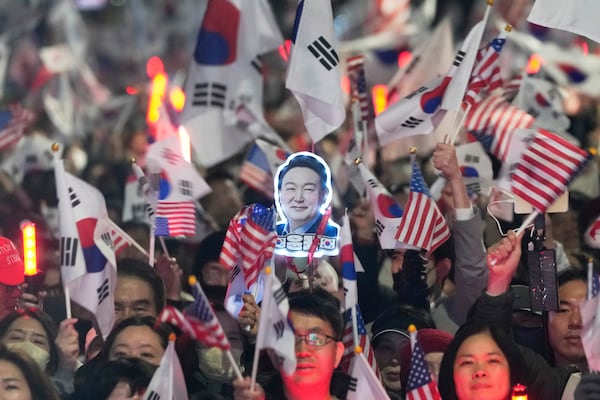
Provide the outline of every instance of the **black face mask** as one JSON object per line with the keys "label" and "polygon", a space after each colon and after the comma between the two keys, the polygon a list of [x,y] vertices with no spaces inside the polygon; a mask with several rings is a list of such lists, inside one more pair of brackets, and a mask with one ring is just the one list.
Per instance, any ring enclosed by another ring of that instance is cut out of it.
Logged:
{"label": "black face mask", "polygon": [[227,290],[227,286],[205,285],[203,283],[202,288],[209,301],[215,306],[219,307],[223,307],[223,302],[224,304],[225,297]]}

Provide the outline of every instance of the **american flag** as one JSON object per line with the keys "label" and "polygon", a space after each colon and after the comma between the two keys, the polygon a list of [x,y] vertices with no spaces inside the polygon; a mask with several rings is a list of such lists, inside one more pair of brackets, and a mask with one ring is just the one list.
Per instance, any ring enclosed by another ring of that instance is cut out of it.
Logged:
{"label": "american flag", "polygon": [[254,204],[245,207],[231,219],[224,241],[220,256],[220,263],[228,269],[232,269],[241,262],[247,289],[256,282],[259,273],[266,261],[272,257],[274,247],[277,236],[274,230],[275,210],[271,208],[267,208],[259,204]]}
{"label": "american flag", "polygon": [[531,127],[535,121],[533,117],[524,111],[508,103],[503,97],[496,95],[491,95],[481,102],[476,104],[469,112],[465,122],[465,126],[468,132],[479,141],[481,142],[485,149],[501,161],[505,161],[511,138],[515,129],[527,129]]}
{"label": "american flag", "polygon": [[245,224],[241,228],[239,245],[242,256],[242,263],[245,283],[248,289],[257,281],[258,275],[262,269],[266,261],[271,259],[277,237],[274,227],[275,217],[275,212],[274,208],[268,208],[258,204],[254,204],[249,207],[249,214]]}
{"label": "american flag", "polygon": [[502,85],[502,79],[501,75],[499,57],[506,40],[506,31],[502,31],[498,37],[493,39],[486,48],[482,49],[477,55],[476,62],[470,81],[468,85],[464,100],[464,104],[473,106],[478,95],[485,87],[489,93]]}
{"label": "american flag", "polygon": [[354,253],[349,218],[346,214],[343,218],[343,224],[341,228],[340,239],[340,259],[344,292],[345,303],[344,305],[345,309],[350,309],[358,304],[358,295],[356,269],[354,262]]}
{"label": "american flag", "polygon": [[[173,306],[167,305],[163,309],[157,318],[159,321],[168,323],[177,327],[192,338],[209,347],[217,347],[223,350],[230,350],[230,344],[223,330],[215,316],[206,321],[199,320],[189,315],[185,315]],[[207,312],[212,313],[212,309]]]}
{"label": "american flag", "polygon": [[155,223],[156,230],[155,231],[156,236],[195,236],[195,206],[193,201],[173,202],[169,202],[159,201],[157,207]]}
{"label": "american flag", "polygon": [[450,231],[443,215],[438,208],[434,199],[432,198],[428,188],[423,178],[414,153],[412,156],[412,176],[410,186],[410,193],[396,236],[396,240],[409,245],[425,249],[432,252],[450,237]]}
{"label": "american flag", "polygon": [[347,61],[348,74],[351,84],[351,97],[358,100],[361,113],[360,112],[361,121],[367,122],[369,118],[369,106],[366,83],[364,69],[364,56],[359,55],[351,57]]}
{"label": "american flag", "polygon": [[[349,309],[343,313],[346,323],[343,331],[342,340],[344,347],[344,352],[339,365],[342,371],[348,373],[350,368],[351,362],[355,354],[355,346],[353,332],[353,326],[351,313],[351,309]],[[357,329],[359,340],[359,345],[369,364],[378,378],[380,378],[380,373],[376,361],[373,350],[370,343],[370,339],[367,333],[365,325],[358,305],[356,305],[357,323]]]}
{"label": "american flag", "polygon": [[512,175],[512,187],[513,193],[528,202],[537,211],[542,213],[566,190],[568,185],[577,174],[587,163],[591,158],[591,154],[581,149],[555,134],[539,128],[527,148],[522,155],[521,159]]}
{"label": "american flag", "polygon": [[274,177],[274,173],[277,169],[289,156],[288,152],[263,140],[257,139],[251,148],[240,170],[239,178],[250,187],[258,191],[272,200],[274,196],[274,187],[273,183]]}
{"label": "american flag", "polygon": [[[412,354],[406,392],[406,400],[442,400],[435,382],[432,379],[431,375],[424,358],[424,353],[416,337],[412,349]],[[410,334],[416,336],[416,332]]]}
{"label": "american flag", "polygon": [[0,111],[0,150],[4,150],[17,143],[23,135],[23,131],[28,127],[33,120],[34,116],[32,112],[24,108],[19,104],[13,104],[8,107],[8,110],[4,110]]}

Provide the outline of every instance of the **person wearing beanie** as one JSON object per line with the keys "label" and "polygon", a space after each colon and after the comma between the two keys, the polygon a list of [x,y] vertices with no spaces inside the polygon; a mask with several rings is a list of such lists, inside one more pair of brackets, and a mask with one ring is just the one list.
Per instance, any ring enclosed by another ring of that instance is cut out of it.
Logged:
{"label": "person wearing beanie", "polygon": [[[434,381],[438,382],[439,371],[443,355],[453,338],[451,334],[442,330],[425,328],[417,331],[417,339],[423,351],[426,363]],[[410,343],[406,343],[400,352],[401,363],[400,377],[403,389],[407,385],[412,355]]]}
{"label": "person wearing beanie", "polygon": [[373,322],[371,329],[372,333],[371,340],[376,360],[381,373],[382,382],[391,399],[402,399],[401,365],[403,362],[401,352],[404,346],[410,343],[408,331],[408,326],[412,324],[419,329],[434,328],[434,324],[429,313],[421,309],[406,305],[399,305],[388,308]]}
{"label": "person wearing beanie", "polygon": [[18,300],[22,294],[22,288],[21,286],[24,282],[24,265],[20,255],[14,243],[8,238],[0,236],[0,319],[18,307]]}

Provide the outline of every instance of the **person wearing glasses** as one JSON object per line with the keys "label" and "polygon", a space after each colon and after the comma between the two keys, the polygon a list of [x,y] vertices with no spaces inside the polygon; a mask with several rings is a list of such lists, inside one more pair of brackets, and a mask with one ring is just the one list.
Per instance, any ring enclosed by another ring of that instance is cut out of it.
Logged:
{"label": "person wearing glasses", "polygon": [[257,384],[254,391],[250,391],[250,378],[234,381],[235,390],[234,395],[235,400],[283,399],[298,400],[310,399],[315,400],[345,398],[349,376],[339,371],[334,371],[341,359],[344,352],[344,347],[341,341],[344,322],[339,309],[339,302],[333,295],[320,288],[316,288],[311,291],[302,291],[289,294],[290,319],[295,329],[297,366],[295,372],[288,376],[281,370],[265,383],[264,388]]}
{"label": "person wearing glasses", "polygon": [[22,294],[22,285],[24,282],[24,265],[20,255],[14,244],[10,239],[0,236],[0,320],[12,311],[18,308],[19,300]]}

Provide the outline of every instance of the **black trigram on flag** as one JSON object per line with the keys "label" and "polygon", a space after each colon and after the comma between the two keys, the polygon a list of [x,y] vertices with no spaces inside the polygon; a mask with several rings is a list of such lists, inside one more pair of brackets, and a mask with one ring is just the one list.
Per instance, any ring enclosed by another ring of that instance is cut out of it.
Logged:
{"label": "black trigram on flag", "polygon": [[465,184],[468,192],[473,193],[480,193],[481,191],[481,187],[479,182],[477,181],[474,182],[466,183]]}
{"label": "black trigram on flag", "polygon": [[421,124],[421,123],[425,121],[423,119],[419,119],[411,116],[400,125],[403,127],[410,128],[414,128]]}
{"label": "black trigram on flag", "polygon": [[149,182],[147,177],[145,176],[141,176],[139,179],[138,177],[137,193],[140,197],[141,196],[144,194],[143,189],[144,191],[144,187],[147,183],[149,186]]}
{"label": "black trigram on flag", "polygon": [[147,400],[160,400],[161,398],[161,397],[157,392],[153,391],[151,391],[147,398]]}
{"label": "black trigram on flag", "polygon": [[339,63],[339,58],[335,50],[327,40],[321,35],[317,40],[313,41],[307,48],[318,61],[329,71]]}
{"label": "black trigram on flag", "polygon": [[458,67],[462,62],[466,53],[464,51],[460,50],[459,50],[455,57],[453,64],[454,66]]}
{"label": "black trigram on flag", "polygon": [[227,86],[221,83],[211,82],[202,82],[194,85],[192,97],[192,106],[211,106],[223,108],[225,107],[225,103]]}
{"label": "black trigram on flag", "polygon": [[105,279],[101,286],[97,289],[98,301],[98,305],[100,305],[109,295],[109,283],[108,279],[109,278]]}
{"label": "black trigram on flag", "polygon": [[261,60],[260,60],[257,55],[250,63],[253,68],[254,69],[259,73],[257,74],[262,74],[263,65]]}
{"label": "black trigram on flag", "polygon": [[66,266],[71,267],[76,265],[76,260],[78,245],[78,239],[73,237],[61,237],[60,242],[60,250],[61,266]]}
{"label": "black trigram on flag", "polygon": [[233,269],[231,277],[230,282],[233,282],[236,277],[240,272],[241,274],[241,268],[237,265],[235,265]]}
{"label": "black trigram on flag", "polygon": [[378,237],[381,236],[382,233],[385,228],[385,226],[381,221],[377,219],[375,223],[376,232]]}
{"label": "black trigram on flag", "polygon": [[376,188],[380,186],[377,180],[373,179],[368,179],[367,182],[371,188]]}
{"label": "black trigram on flag", "polygon": [[111,236],[109,232],[104,232],[106,233],[101,234],[100,238],[107,246],[114,250],[114,244]]}
{"label": "black trigram on flag", "polygon": [[38,163],[38,159],[37,155],[33,154],[29,154],[25,156],[25,164],[28,165],[36,164]]}
{"label": "black trigram on flag", "polygon": [[405,97],[406,99],[410,99],[417,95],[422,93],[428,89],[426,86],[422,86],[410,94]]}
{"label": "black trigram on flag", "polygon": [[286,297],[283,287],[278,288],[273,294],[273,296],[278,306]]}
{"label": "black trigram on flag", "polygon": [[191,197],[192,195],[192,185],[191,181],[187,180],[179,180],[179,191],[182,195]]}
{"label": "black trigram on flag", "polygon": [[153,206],[149,204],[147,204],[146,203],[145,208],[148,218],[152,218],[154,216],[155,212],[155,210]]}
{"label": "black trigram on flag", "polygon": [[350,391],[355,392],[357,388],[357,384],[358,382],[357,378],[352,377],[349,379],[348,386],[348,391]]}
{"label": "black trigram on flag", "polygon": [[277,339],[278,340],[283,336],[285,329],[285,323],[283,320],[279,320],[273,324],[273,328],[274,328]]}
{"label": "black trigram on flag", "polygon": [[69,186],[68,191],[71,203],[71,206],[74,208],[82,203],[79,200],[77,195],[74,190],[70,187]]}

